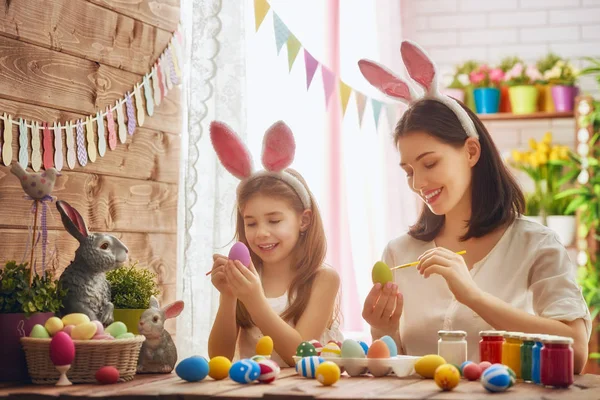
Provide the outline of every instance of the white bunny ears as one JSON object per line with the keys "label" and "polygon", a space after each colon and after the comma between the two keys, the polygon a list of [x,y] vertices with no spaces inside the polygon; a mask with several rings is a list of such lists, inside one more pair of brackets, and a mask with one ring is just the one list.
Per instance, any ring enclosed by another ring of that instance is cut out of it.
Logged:
{"label": "white bunny ears", "polygon": [[404,64],[410,77],[422,87],[425,91],[423,95],[418,94],[409,82],[405,82],[385,67],[373,61],[362,59],[358,62],[361,72],[370,84],[388,96],[401,101],[409,106],[421,99],[425,98],[439,101],[452,110],[455,114],[469,137],[479,138],[475,125],[465,110],[453,99],[443,94],[439,91],[435,66],[422,48],[413,42],[406,40],[401,43],[401,53]]}
{"label": "white bunny ears", "polygon": [[307,188],[293,175],[283,170],[292,163],[295,153],[295,143],[292,131],[283,121],[278,121],[268,128],[263,137],[262,163],[266,170],[254,172],[251,155],[239,136],[225,123],[218,121],[212,121],[210,127],[210,133],[211,141],[219,159],[225,168],[233,175],[242,181],[238,189],[242,186],[241,184],[256,177],[268,175],[281,180],[288,184],[298,195],[305,208],[311,208],[311,201]]}

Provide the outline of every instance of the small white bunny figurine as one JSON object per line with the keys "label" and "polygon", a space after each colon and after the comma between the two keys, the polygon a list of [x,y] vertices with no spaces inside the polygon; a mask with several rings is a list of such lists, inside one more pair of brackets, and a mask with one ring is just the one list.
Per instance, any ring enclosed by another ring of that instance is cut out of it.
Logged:
{"label": "small white bunny figurine", "polygon": [[176,317],[181,313],[184,307],[184,302],[180,300],[166,306],[161,309],[158,301],[155,296],[151,296],[149,309],[145,310],[140,319],[138,326],[139,332],[147,338],[143,343],[138,361],[137,373],[169,373],[173,370],[178,358],[176,347],[170,335],[164,328],[164,322],[168,319]]}

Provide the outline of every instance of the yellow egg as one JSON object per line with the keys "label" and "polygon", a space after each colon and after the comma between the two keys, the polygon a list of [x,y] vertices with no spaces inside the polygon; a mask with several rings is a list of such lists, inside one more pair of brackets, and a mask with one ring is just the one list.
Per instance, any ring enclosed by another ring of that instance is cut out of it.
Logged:
{"label": "yellow egg", "polygon": [[51,336],[54,336],[54,334],[60,331],[64,328],[64,325],[61,319],[57,317],[51,317],[46,321],[45,326],[46,329]]}
{"label": "yellow egg", "polygon": [[326,361],[320,364],[319,364],[316,370],[316,379],[322,384],[326,386],[330,386],[337,382],[340,378],[341,372],[339,366],[333,362],[329,361]]}
{"label": "yellow egg", "polygon": [[81,313],[74,313],[66,315],[62,318],[62,322],[64,326],[71,325],[77,326],[77,325],[90,322],[90,321],[89,317],[85,314]]}
{"label": "yellow egg", "polygon": [[434,354],[424,356],[417,360],[414,366],[415,372],[421,376],[429,379],[434,378],[435,370],[441,365],[446,364],[446,360],[441,356]]}
{"label": "yellow egg", "polygon": [[389,266],[385,263],[381,261],[377,261],[373,267],[372,272],[372,278],[373,284],[379,283],[384,286],[387,282],[393,281],[393,275],[391,270]]}
{"label": "yellow egg", "polygon": [[273,348],[273,341],[270,336],[262,336],[258,341],[256,345],[256,354],[259,355],[263,355],[268,356],[272,354]]}
{"label": "yellow egg", "polygon": [[229,371],[231,367],[232,363],[228,358],[221,356],[216,356],[211,359],[208,364],[209,366],[209,371],[208,375],[215,380],[220,380],[228,377]]}
{"label": "yellow egg", "polygon": [[73,340],[88,340],[92,338],[95,334],[97,330],[97,325],[92,322],[86,322],[75,326],[71,332],[71,336]]}
{"label": "yellow egg", "polygon": [[460,372],[454,365],[450,364],[443,364],[438,367],[435,371],[434,378],[435,382],[442,390],[447,391],[454,389],[458,384],[460,380]]}

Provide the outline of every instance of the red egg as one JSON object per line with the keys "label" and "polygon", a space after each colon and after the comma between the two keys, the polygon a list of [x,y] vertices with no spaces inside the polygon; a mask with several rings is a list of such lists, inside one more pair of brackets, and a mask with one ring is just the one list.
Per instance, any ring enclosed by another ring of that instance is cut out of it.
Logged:
{"label": "red egg", "polygon": [[96,372],[95,377],[98,382],[104,384],[113,384],[118,382],[120,375],[119,371],[115,367],[111,366],[106,366],[101,368]]}
{"label": "red egg", "polygon": [[488,368],[492,365],[489,361],[483,361],[479,363],[479,365],[481,369],[482,373]]}
{"label": "red egg", "polygon": [[479,365],[474,363],[470,363],[463,368],[463,376],[470,381],[474,381],[479,379],[482,373],[482,369]]}
{"label": "red egg", "polygon": [[389,348],[385,342],[381,340],[375,340],[372,344],[368,351],[367,356],[367,358],[389,358],[390,356]]}
{"label": "red egg", "polygon": [[249,268],[251,260],[249,251],[245,244],[241,242],[236,242],[230,250],[228,259],[240,261],[244,265]]}
{"label": "red egg", "polygon": [[75,346],[70,336],[64,332],[60,331],[62,332],[57,332],[50,342],[50,357],[54,365],[60,366],[72,364],[75,356]]}

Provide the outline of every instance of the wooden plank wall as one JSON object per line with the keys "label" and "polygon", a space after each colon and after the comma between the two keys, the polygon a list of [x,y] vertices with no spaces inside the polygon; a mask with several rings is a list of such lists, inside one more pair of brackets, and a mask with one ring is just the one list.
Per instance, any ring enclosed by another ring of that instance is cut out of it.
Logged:
{"label": "wooden plank wall", "polygon": [[[8,0],[0,2],[0,113],[46,122],[74,120],[104,110],[127,92],[147,73],[167,44],[179,21],[179,0]],[[95,163],[69,170],[65,159],[63,173],[55,187],[53,195],[68,202],[80,211],[91,231],[109,232],[120,238],[130,249],[130,258],[157,273],[164,303],[175,300],[178,171],[181,121],[179,100],[181,91],[175,86],[155,110],[154,117],[146,117],[144,128],[138,128],[125,144],[118,143],[115,152],[108,149],[104,158],[98,157]],[[23,192],[16,177],[2,164],[0,171],[0,263],[13,259],[21,261],[27,246],[28,226],[32,219],[30,202],[23,201]],[[51,261],[61,273],[72,259],[77,243],[63,228],[56,208],[52,204],[48,221],[50,253],[56,249]],[[16,162],[18,151],[18,131],[13,128],[13,157]],[[169,330],[174,333],[174,322],[169,325]]]}

